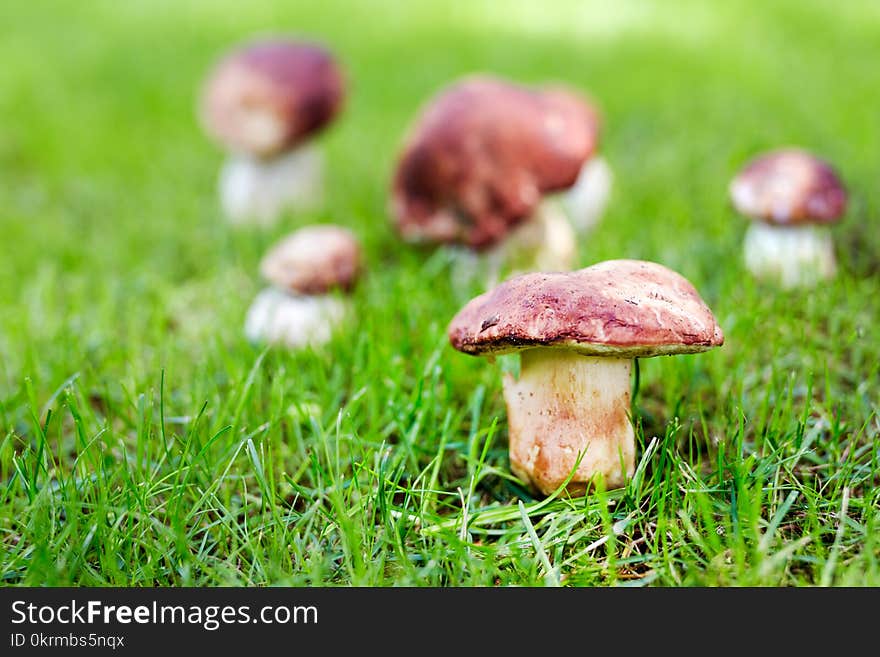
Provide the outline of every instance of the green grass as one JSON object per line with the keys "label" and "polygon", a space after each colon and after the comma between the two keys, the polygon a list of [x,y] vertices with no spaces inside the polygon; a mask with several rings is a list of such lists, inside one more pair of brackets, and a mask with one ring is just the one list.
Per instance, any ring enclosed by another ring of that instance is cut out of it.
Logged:
{"label": "green grass", "polygon": [[[875,2],[579,2],[491,3],[320,2],[315,4],[254,2],[0,3],[0,306],[0,577],[6,585],[762,585],[880,585],[880,131],[877,74],[880,10]],[[478,290],[452,286],[448,258],[402,245],[390,227],[386,210],[388,181],[402,133],[424,98],[454,77],[478,69],[526,81],[563,80],[596,96],[606,115],[604,151],[616,174],[614,195],[602,225],[580,246],[581,265],[621,256],[659,261],[688,277],[713,309],[727,336],[724,347],[704,354],[641,360],[637,473],[626,488],[579,498],[534,499],[508,471],[505,413],[497,367],[451,350],[444,334],[449,319]],[[349,74],[352,92],[344,116],[323,138],[329,161],[327,203],[312,214],[288,214],[274,230],[233,230],[218,213],[214,182],[223,155],[200,133],[193,115],[198,84],[215,57],[231,44],[265,30],[298,32],[323,40],[337,52]],[[725,185],[743,161],[760,150],[788,143],[804,145],[836,163],[852,192],[851,211],[834,232],[842,267],[838,278],[811,291],[784,292],[753,282],[743,269],[739,248],[747,224],[728,207]],[[355,293],[357,321],[320,352],[264,351],[247,343],[241,331],[245,310],[261,286],[256,263],[272,241],[298,226],[327,220],[353,227],[365,245],[369,270]]]}

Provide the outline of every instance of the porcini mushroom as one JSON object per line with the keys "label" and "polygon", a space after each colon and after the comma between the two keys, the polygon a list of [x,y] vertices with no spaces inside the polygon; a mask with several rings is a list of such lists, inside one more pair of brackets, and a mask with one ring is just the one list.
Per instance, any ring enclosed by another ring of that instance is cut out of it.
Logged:
{"label": "porcini mushroom", "polygon": [[830,164],[801,149],[787,148],[767,153],[750,161],[730,183],[731,202],[737,211],[753,220],[744,237],[745,265],[756,277],[776,281],[784,287],[809,286],[836,274],[836,260],[829,225],[838,221],[846,210],[847,193],[839,177]]}
{"label": "porcini mushroom", "polygon": [[585,233],[591,230],[600,220],[608,203],[613,184],[613,172],[606,159],[601,155],[594,155],[585,162],[574,185],[563,195],[563,201],[566,212],[577,233]]}
{"label": "porcini mushroom", "polygon": [[317,44],[287,39],[271,39],[255,42],[234,50],[218,63],[206,81],[201,98],[200,116],[205,132],[230,152],[220,176],[220,198],[225,213],[234,223],[251,221],[270,225],[286,207],[308,207],[317,202],[321,195],[324,159],[313,138],[333,120],[341,108],[344,95],[343,75],[333,56],[323,47]]}
{"label": "porcini mushroom", "polygon": [[571,224],[577,233],[584,234],[590,231],[601,219],[609,200],[613,184],[613,172],[607,160],[600,151],[600,140],[602,124],[598,110],[593,109],[588,115],[593,124],[594,145],[591,153],[584,162],[573,185],[561,194],[562,205]]}
{"label": "porcini mushroom", "polygon": [[449,325],[448,334],[452,347],[467,354],[491,356],[513,352],[520,352],[520,371],[518,379],[507,373],[503,385],[508,417],[510,467],[516,475],[545,495],[559,488],[574,470],[568,489],[576,493],[585,490],[596,477],[602,477],[607,487],[621,487],[634,470],[635,444],[630,405],[632,361],[637,358],[704,351],[723,344],[723,334],[712,313],[691,283],[679,274],[657,263],[635,260],[610,260],[572,272],[524,274],[510,279],[466,304]]}
{"label": "porcini mushroom", "polygon": [[358,241],[348,229],[332,225],[316,225],[302,228],[282,240],[268,252],[261,262],[260,271],[271,286],[260,292],[248,311],[245,323],[245,334],[251,341],[285,345],[294,348],[322,345],[331,338],[334,330],[350,311],[348,301],[344,295],[354,286],[361,267],[361,253]]}
{"label": "porcini mushroom", "polygon": [[470,76],[443,90],[427,104],[407,138],[393,180],[391,195],[392,215],[399,233],[408,241],[453,244],[488,253],[503,261],[512,257],[508,252],[519,254],[521,269],[569,270],[575,255],[575,236],[555,193],[571,188],[595,147],[597,125],[592,107],[579,96],[561,88],[533,89],[487,75]]}

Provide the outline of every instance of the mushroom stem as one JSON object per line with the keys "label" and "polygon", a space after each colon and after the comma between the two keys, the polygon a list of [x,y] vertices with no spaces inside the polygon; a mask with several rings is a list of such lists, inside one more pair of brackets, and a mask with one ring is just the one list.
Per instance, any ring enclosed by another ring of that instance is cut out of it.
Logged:
{"label": "mushroom stem", "polygon": [[229,220],[236,224],[253,223],[265,226],[272,225],[286,207],[313,207],[320,201],[322,190],[323,162],[322,152],[315,143],[307,143],[270,159],[263,159],[240,153],[231,154],[222,168],[219,183],[219,191],[222,207]]}
{"label": "mushroom stem", "polygon": [[520,376],[516,380],[508,373],[504,378],[504,394],[508,412],[511,470],[546,495],[557,489],[570,474],[582,453],[582,458],[567,488],[573,492],[584,492],[597,475],[603,477],[606,487],[621,487],[634,470],[635,445],[634,432],[630,417],[631,373],[632,358],[622,358],[585,356],[569,350],[539,347],[521,352]]}
{"label": "mushroom stem", "polygon": [[313,347],[329,342],[334,331],[344,318],[348,308],[347,300],[331,294],[317,295],[299,295],[291,294],[270,286],[258,294],[247,313],[245,324],[245,335],[251,341],[282,345],[292,348]]}
{"label": "mushroom stem", "polygon": [[797,226],[779,226],[756,221],[751,224],[744,238],[744,249],[745,263],[749,271],[758,278],[774,280],[787,288],[813,285],[821,280],[833,277],[836,272],[836,262],[831,234],[827,227],[813,225]]}
{"label": "mushroom stem", "polygon": [[613,181],[613,173],[606,160],[601,156],[597,155],[588,159],[582,168],[574,185],[563,193],[563,201],[565,209],[576,232],[581,233],[589,231],[597,224],[603,213],[609,198]]}
{"label": "mushroom stem", "polygon": [[576,235],[559,201],[552,198],[546,198],[539,203],[532,216],[518,225],[503,242],[488,252],[489,272],[488,286],[493,287],[500,278],[505,278],[515,274],[536,271],[567,271],[572,268],[576,254]]}

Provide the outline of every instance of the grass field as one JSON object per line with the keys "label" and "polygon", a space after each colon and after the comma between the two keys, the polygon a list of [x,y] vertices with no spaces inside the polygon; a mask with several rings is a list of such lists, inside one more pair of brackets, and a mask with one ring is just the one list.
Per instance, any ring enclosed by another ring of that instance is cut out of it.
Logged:
{"label": "grass field", "polygon": [[[880,586],[880,358],[880,5],[869,0],[761,2],[489,2],[54,2],[0,3],[0,326],[0,573],[6,585],[427,585]],[[449,80],[480,69],[527,82],[559,80],[589,92],[601,103],[606,123],[603,150],[617,177],[604,222],[579,246],[580,265],[621,257],[655,260],[693,281],[726,332],[725,346],[703,354],[642,360],[637,473],[626,488],[578,498],[534,499],[509,472],[505,410],[497,367],[449,348],[447,322],[478,289],[453,286],[448,257],[402,244],[386,214],[388,181],[402,135],[420,103]],[[326,203],[315,212],[287,215],[273,230],[232,229],[219,213],[214,185],[223,154],[201,134],[194,115],[198,85],[218,54],[236,42],[265,31],[306,34],[332,46],[348,72],[352,92],[340,121],[322,137],[329,163]],[[746,158],[781,144],[799,144],[835,162],[851,191],[850,211],[834,231],[842,271],[835,280],[809,291],[784,292],[752,280],[742,266],[741,243],[747,224],[727,204],[727,182]],[[287,353],[248,344],[242,332],[244,312],[261,286],[256,265],[268,246],[296,226],[331,221],[353,228],[365,246],[368,268],[355,294],[357,320],[319,352]]]}

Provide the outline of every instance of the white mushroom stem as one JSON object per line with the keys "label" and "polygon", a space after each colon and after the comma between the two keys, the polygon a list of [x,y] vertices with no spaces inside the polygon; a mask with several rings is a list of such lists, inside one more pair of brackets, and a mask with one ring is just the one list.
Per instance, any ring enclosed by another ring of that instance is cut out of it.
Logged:
{"label": "white mushroom stem", "polygon": [[242,154],[233,154],[229,156],[221,171],[219,182],[219,193],[223,211],[233,224],[251,223],[264,226],[272,226],[286,208],[312,208],[321,201],[323,182],[323,154],[316,143],[307,143],[270,159],[262,159]]}
{"label": "white mushroom stem", "polygon": [[536,271],[569,271],[574,265],[577,250],[576,236],[558,200],[554,198],[547,198],[540,202],[532,216],[518,225],[501,243],[490,250],[487,254],[489,265],[489,287],[494,286],[498,279],[521,273]]}
{"label": "white mushroom stem", "polygon": [[321,345],[329,341],[335,329],[342,321],[347,311],[347,304],[345,299],[330,295],[299,296],[271,287],[260,292],[248,310],[245,323],[245,333],[248,339],[255,342],[298,348]]}
{"label": "white mushroom stem", "polygon": [[452,282],[457,289],[467,291],[475,279],[484,277],[486,290],[492,288],[502,280],[517,274],[538,271],[569,271],[574,265],[577,251],[576,236],[557,199],[549,198],[541,202],[531,218],[524,221],[507,236],[504,241],[484,252],[479,252],[469,248],[455,245],[447,247],[452,263]]}
{"label": "white mushroom stem", "polygon": [[814,225],[798,226],[782,226],[756,221],[750,225],[744,239],[744,249],[745,263],[749,271],[758,278],[773,280],[786,288],[813,285],[821,280],[833,277],[836,272],[836,262],[831,234],[827,227]]}
{"label": "white mushroom stem", "polygon": [[562,194],[562,198],[565,209],[576,232],[585,233],[592,229],[598,222],[604,212],[609,199],[613,182],[613,173],[607,161],[601,156],[596,156],[591,158],[584,164],[574,185]]}
{"label": "white mushroom stem", "polygon": [[635,448],[634,431],[630,418],[631,376],[632,359],[586,356],[563,348],[541,347],[522,351],[520,373],[518,380],[507,374],[504,379],[504,393],[508,414],[511,469],[519,477],[545,494],[551,494],[565,481],[583,455],[567,488],[572,491],[584,491],[596,477],[601,476],[607,488],[622,486],[634,469]]}

